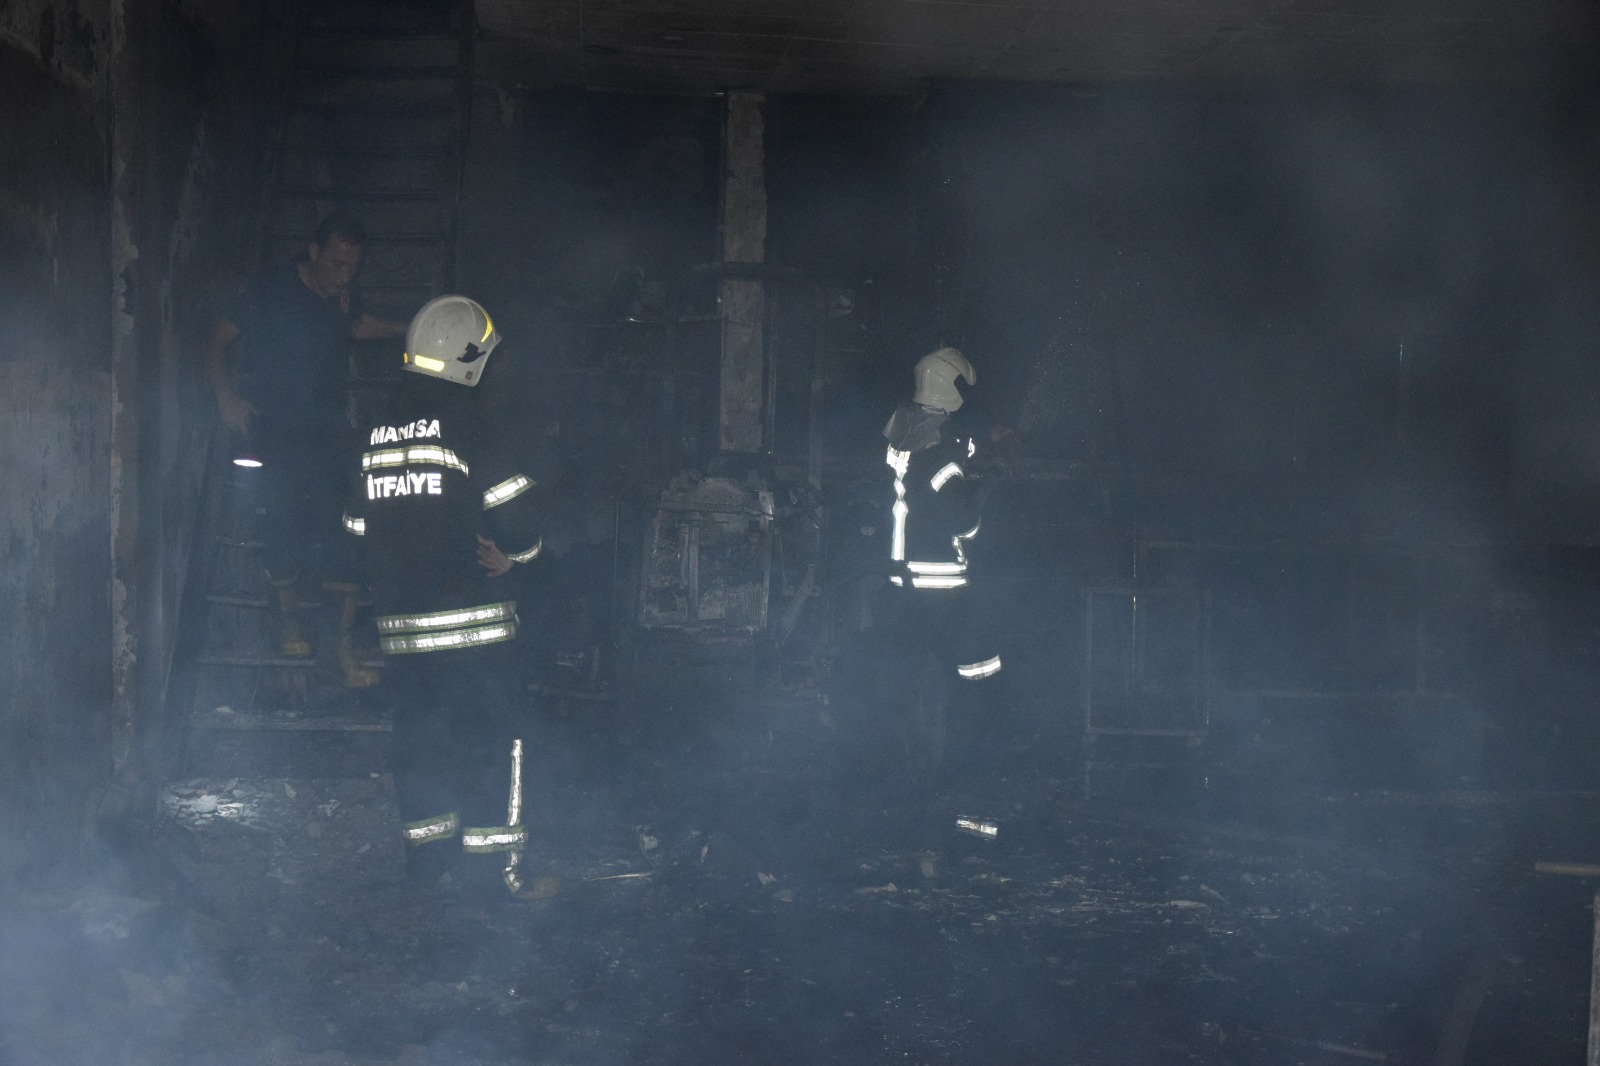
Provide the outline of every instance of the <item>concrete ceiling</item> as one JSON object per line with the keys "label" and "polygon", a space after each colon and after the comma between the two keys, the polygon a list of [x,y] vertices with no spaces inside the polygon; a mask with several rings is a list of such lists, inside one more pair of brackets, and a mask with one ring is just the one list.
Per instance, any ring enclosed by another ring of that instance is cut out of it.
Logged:
{"label": "concrete ceiling", "polygon": [[696,92],[740,87],[779,92],[911,92],[929,78],[1091,83],[1139,80],[1294,80],[1359,84],[1382,83],[1534,85],[1548,79],[1559,54],[1590,37],[1597,5],[1593,0],[475,0],[484,42],[478,67],[485,77],[601,88]]}

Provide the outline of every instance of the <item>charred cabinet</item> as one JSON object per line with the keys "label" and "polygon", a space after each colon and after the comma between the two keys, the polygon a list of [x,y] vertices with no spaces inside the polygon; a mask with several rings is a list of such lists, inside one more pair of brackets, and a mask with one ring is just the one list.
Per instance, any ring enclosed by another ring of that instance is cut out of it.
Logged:
{"label": "charred cabinet", "polygon": [[706,636],[736,636],[757,634],[767,627],[773,536],[773,498],[771,492],[754,480],[684,475],[674,480],[662,496],[648,530],[644,547],[638,615],[642,627],[685,631]]}

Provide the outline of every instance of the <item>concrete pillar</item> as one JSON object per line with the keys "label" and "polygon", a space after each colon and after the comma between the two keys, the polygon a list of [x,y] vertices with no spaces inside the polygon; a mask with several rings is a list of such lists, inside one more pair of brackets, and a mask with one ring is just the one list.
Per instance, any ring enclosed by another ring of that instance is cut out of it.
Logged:
{"label": "concrete pillar", "polygon": [[[759,454],[763,446],[764,351],[763,346],[764,294],[762,281],[749,279],[725,279],[721,284],[722,335],[719,416],[719,448],[724,452]],[[764,263],[766,230],[766,195],[764,183],[764,125],[761,93],[734,92],[728,95],[725,106],[722,205],[722,257],[725,263]]]}

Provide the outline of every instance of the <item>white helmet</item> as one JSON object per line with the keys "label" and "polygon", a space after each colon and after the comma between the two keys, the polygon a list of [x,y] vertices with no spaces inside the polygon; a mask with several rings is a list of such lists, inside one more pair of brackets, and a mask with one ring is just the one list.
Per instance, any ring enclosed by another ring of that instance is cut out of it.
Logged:
{"label": "white helmet", "polygon": [[964,379],[968,386],[975,385],[975,370],[964,355],[956,348],[942,347],[921,358],[916,365],[914,373],[915,391],[913,403],[953,413],[961,407],[964,399],[956,386],[957,379]]}
{"label": "white helmet", "polygon": [[462,295],[444,295],[432,299],[417,312],[409,326],[404,359],[407,370],[471,387],[480,383],[488,356],[499,343],[500,338],[487,313],[476,301]]}

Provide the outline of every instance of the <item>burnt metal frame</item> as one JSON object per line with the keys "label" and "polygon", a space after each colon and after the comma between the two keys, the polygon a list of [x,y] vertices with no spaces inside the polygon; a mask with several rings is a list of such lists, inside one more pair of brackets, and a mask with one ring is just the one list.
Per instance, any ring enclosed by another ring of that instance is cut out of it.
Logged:
{"label": "burnt metal frame", "polygon": [[[1448,700],[1461,698],[1462,692],[1436,688],[1436,680],[1428,677],[1429,621],[1428,565],[1435,557],[1425,550],[1391,551],[1391,555],[1408,558],[1417,563],[1418,603],[1414,637],[1416,658],[1414,688],[1401,690],[1339,689],[1240,689],[1253,697],[1304,699],[1370,698],[1404,700]],[[1344,556],[1350,565],[1361,555],[1361,545],[1254,545],[1243,543],[1167,540],[1140,540],[1136,567],[1143,571],[1150,552],[1165,550],[1220,553],[1248,553],[1287,556]]]}

